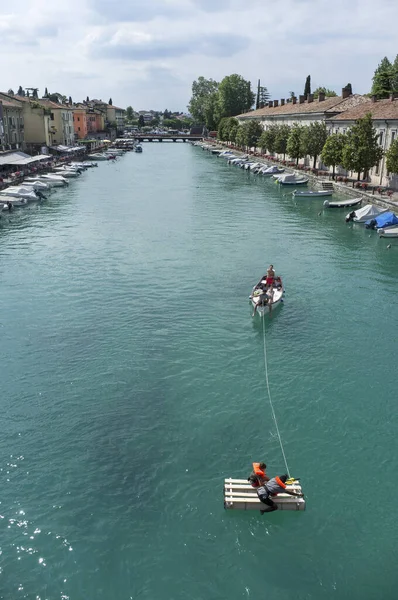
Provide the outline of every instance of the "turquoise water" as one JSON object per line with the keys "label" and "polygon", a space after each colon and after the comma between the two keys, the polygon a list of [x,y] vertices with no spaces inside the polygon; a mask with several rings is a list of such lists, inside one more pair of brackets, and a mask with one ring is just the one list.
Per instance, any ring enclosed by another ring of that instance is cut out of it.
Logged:
{"label": "turquoise water", "polygon": [[[1,298],[0,336],[2,434],[0,438],[1,498],[1,599],[211,600],[267,597],[278,599],[396,599],[396,507],[394,475],[397,471],[396,357],[398,309],[398,248],[357,226],[346,226],[342,211],[322,211],[322,200],[295,202],[269,181],[259,179],[191,145],[145,144],[143,155],[127,154],[114,164],[101,163],[39,206],[31,206],[0,220]],[[270,474],[284,473],[284,465],[266,397],[261,319],[251,319],[247,294],[270,261],[284,277],[287,302],[266,321],[270,384],[291,473],[302,478],[308,511],[267,515],[223,511],[222,481],[225,476],[247,477],[253,460],[266,460]]]}

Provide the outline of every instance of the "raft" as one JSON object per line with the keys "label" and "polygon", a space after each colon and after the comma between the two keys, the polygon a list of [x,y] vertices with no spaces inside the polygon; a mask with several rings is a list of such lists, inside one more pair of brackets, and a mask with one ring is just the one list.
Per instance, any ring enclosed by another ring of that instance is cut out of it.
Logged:
{"label": "raft", "polygon": [[[247,480],[227,478],[224,482],[224,508],[230,510],[255,510],[259,511],[267,509],[267,506],[259,501],[255,488],[253,488]],[[305,511],[306,503],[304,497],[294,497],[282,493],[275,496],[270,496],[278,507],[278,510]],[[299,481],[294,479],[294,482],[287,485],[287,490],[302,493],[302,489]]]}

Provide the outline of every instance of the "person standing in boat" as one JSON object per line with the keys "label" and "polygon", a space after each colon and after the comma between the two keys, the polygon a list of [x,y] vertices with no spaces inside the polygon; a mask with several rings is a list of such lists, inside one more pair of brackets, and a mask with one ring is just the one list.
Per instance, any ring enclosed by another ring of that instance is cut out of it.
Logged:
{"label": "person standing in boat", "polygon": [[272,288],[274,284],[275,278],[275,271],[272,264],[271,264],[267,270],[266,277],[266,285],[267,289]]}

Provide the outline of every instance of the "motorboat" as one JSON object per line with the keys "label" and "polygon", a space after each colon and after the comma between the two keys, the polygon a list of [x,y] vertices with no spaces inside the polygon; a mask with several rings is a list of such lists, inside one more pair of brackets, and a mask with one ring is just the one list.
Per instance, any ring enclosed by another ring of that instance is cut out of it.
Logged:
{"label": "motorboat", "polygon": [[[25,206],[28,204],[28,200],[26,198],[10,196],[4,194],[0,196],[0,201],[1,203],[6,205],[10,204],[12,207],[20,207]],[[7,208],[9,208],[8,205]],[[4,207],[3,210],[5,210]]]}
{"label": "motorboat", "polygon": [[52,174],[48,174],[40,176],[40,180],[42,180],[46,182],[49,181],[50,185],[54,187],[61,187],[69,184],[68,180],[63,176],[61,174],[51,173]]}
{"label": "motorboat", "polygon": [[21,186],[11,186],[1,191],[0,190],[0,195],[22,198],[24,198],[28,201],[39,200],[39,195],[35,193],[35,191],[30,188]]}
{"label": "motorboat", "polygon": [[26,187],[33,188],[34,190],[49,191],[50,191],[51,186],[47,183],[43,181],[38,180],[38,179],[34,180],[30,180],[26,179],[23,182],[23,186]]}
{"label": "motorboat", "polygon": [[98,161],[108,160],[108,156],[104,155],[106,154],[98,153],[88,154],[88,158],[93,160]]}
{"label": "motorboat", "polygon": [[218,157],[221,157],[226,158],[232,155],[233,155],[232,151],[228,150],[223,150],[225,151],[220,151],[220,154],[219,152]]}
{"label": "motorboat", "polygon": [[92,168],[92,167],[96,167],[99,165],[95,162],[91,161],[85,161],[83,162],[73,162],[72,165],[77,165],[75,166],[81,167],[85,169]]}
{"label": "motorboat", "polygon": [[374,229],[378,230],[385,229],[389,228],[389,227],[398,225],[398,217],[393,212],[389,211],[384,213],[366,221],[364,226],[368,229]]}
{"label": "motorboat", "polygon": [[141,145],[138,145],[136,146],[134,151],[137,153],[142,153],[143,151],[143,149]]}
{"label": "motorboat", "polygon": [[345,222],[365,223],[366,221],[376,217],[388,211],[389,209],[370,204],[368,204],[355,211],[348,213],[345,218]]}
{"label": "motorboat", "polygon": [[362,200],[362,198],[354,198],[354,199],[331,201],[325,200],[324,204],[322,205],[326,208],[344,208],[357,206],[361,204]]}
{"label": "motorboat", "polygon": [[255,287],[254,286],[249,298],[253,308],[261,317],[267,311],[271,312],[272,308],[283,302],[284,289],[281,277],[275,277],[273,285],[267,289],[266,280],[266,275],[264,275]]}
{"label": "motorboat", "polygon": [[383,228],[379,228],[377,231],[380,237],[398,237],[398,226],[389,226],[391,227]]}
{"label": "motorboat", "polygon": [[319,197],[332,196],[333,192],[333,190],[314,190],[316,191],[310,190],[294,190],[292,195],[296,198],[314,198]]}
{"label": "motorboat", "polygon": [[275,177],[277,182],[281,185],[306,185],[310,179],[303,176],[297,176],[296,174],[292,173],[288,173],[278,176],[273,176]]}
{"label": "motorboat", "polygon": [[81,174],[78,170],[72,169],[60,168],[56,168],[54,171],[55,174],[61,175],[68,178],[73,177],[77,177]]}
{"label": "motorboat", "polygon": [[270,165],[272,166],[267,166],[260,170],[261,174],[266,177],[270,177],[276,174],[278,175],[278,176],[284,172],[284,168],[280,167],[276,165]]}

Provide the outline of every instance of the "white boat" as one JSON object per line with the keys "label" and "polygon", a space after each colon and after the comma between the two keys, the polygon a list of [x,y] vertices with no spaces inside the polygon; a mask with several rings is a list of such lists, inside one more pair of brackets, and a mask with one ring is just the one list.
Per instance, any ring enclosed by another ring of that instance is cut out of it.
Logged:
{"label": "white boat", "polygon": [[270,312],[277,305],[283,302],[284,289],[281,277],[275,277],[273,287],[266,291],[266,275],[265,275],[253,289],[251,295],[249,296],[253,309],[262,317],[267,311]]}
{"label": "white boat", "polygon": [[20,207],[24,206],[28,204],[28,200],[26,198],[9,196],[5,195],[1,195],[0,198],[0,202],[5,204],[9,203],[14,207]]}
{"label": "white boat", "polygon": [[23,186],[26,187],[32,188],[36,190],[49,191],[51,186],[47,183],[43,181],[37,180],[39,179],[33,180],[25,179],[23,182]]}
{"label": "white boat", "polygon": [[389,226],[391,227],[383,228],[379,228],[377,231],[380,237],[394,237],[394,238],[398,237],[398,226]]}
{"label": "white boat", "polygon": [[63,176],[60,174],[50,173],[52,174],[43,175],[39,178],[44,181],[48,181],[55,187],[59,187],[64,186],[69,184],[68,180]]}
{"label": "white boat", "polygon": [[349,213],[345,216],[345,221],[348,222],[352,221],[356,223],[365,223],[367,220],[372,219],[383,213],[387,212],[389,209],[369,204]]}
{"label": "white boat", "polygon": [[266,166],[262,169],[260,171],[263,176],[270,177],[276,175],[280,175],[284,172],[284,168],[280,167],[276,165],[272,165],[270,166]]}
{"label": "white boat", "polygon": [[333,190],[317,190],[313,191],[309,190],[294,190],[293,193],[293,197],[302,198],[314,198],[319,197],[332,196],[333,192]]}
{"label": "white boat", "polygon": [[64,177],[70,178],[71,177],[78,177],[80,174],[80,172],[76,170],[72,169],[58,168],[57,167],[54,171],[55,174],[61,175]]}
{"label": "white boat", "polygon": [[297,176],[296,174],[292,173],[288,173],[278,176],[273,176],[280,185],[304,185],[308,183],[309,179],[303,176]]}
{"label": "white boat", "polygon": [[323,204],[325,208],[342,208],[353,207],[358,205],[362,202],[362,198],[357,198],[353,199],[347,200],[334,201],[330,201],[326,200]]}
{"label": "white boat", "polygon": [[109,157],[104,154],[100,153],[93,153],[95,154],[90,154],[89,153],[88,158],[93,160],[98,161],[108,160]]}
{"label": "white boat", "polygon": [[12,186],[0,191],[0,195],[22,198],[25,198],[27,201],[38,200],[39,196],[30,188],[19,186]]}
{"label": "white boat", "polygon": [[84,169],[95,167],[99,166],[98,165],[96,162],[90,161],[86,161],[82,162],[73,162],[72,165],[75,165]]}

